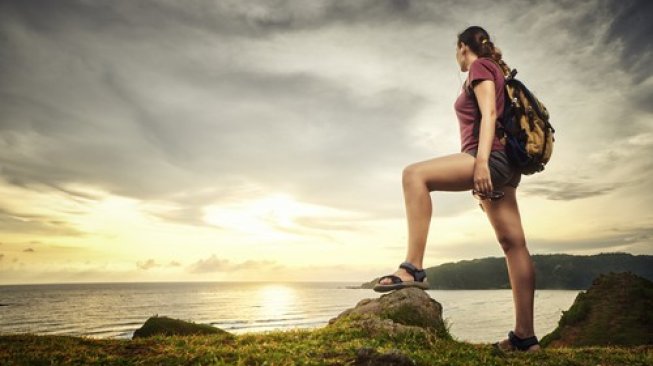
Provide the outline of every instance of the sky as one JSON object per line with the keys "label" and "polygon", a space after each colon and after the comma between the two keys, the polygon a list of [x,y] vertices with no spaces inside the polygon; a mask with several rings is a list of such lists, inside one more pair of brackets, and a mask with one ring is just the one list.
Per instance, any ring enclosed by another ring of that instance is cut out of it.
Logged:
{"label": "sky", "polygon": [[[652,37],[653,1],[424,1],[395,0],[321,1],[176,1],[160,0],[70,1],[0,0],[0,284],[120,281],[366,281],[395,270],[406,257],[407,228],[401,180],[403,168],[411,163],[460,152],[460,137],[453,105],[465,77],[455,61],[456,35],[470,25],[483,25],[517,75],[547,107],[556,132],[553,156],[543,172],[523,177],[516,193],[530,254],[562,253],[584,255],[612,252],[653,255],[653,118]],[[432,192],[433,212],[423,267],[476,258],[504,256],[491,225],[470,192]]]}

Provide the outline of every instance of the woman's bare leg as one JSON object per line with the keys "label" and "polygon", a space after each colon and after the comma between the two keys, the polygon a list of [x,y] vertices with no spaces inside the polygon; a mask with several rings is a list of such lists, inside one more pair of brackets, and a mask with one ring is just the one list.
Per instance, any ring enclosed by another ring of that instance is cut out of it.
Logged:
{"label": "woman's bare leg", "polygon": [[[403,169],[402,180],[408,227],[408,246],[405,260],[413,264],[419,269],[423,268],[423,260],[432,211],[431,191],[461,191],[473,189],[473,173],[475,158],[467,153],[456,153],[411,164]],[[399,269],[394,273],[404,280],[415,280],[405,269]],[[387,278],[379,282],[382,284],[390,284],[391,280]]]}
{"label": "woman's bare leg", "polygon": [[[523,338],[535,335],[533,322],[534,302],[535,276],[533,263],[526,245],[526,242],[516,198],[516,187],[506,186],[501,189],[505,192],[504,198],[496,201],[484,200],[482,205],[495,231],[496,236],[506,256],[506,260],[513,296],[516,321],[514,332],[518,337]],[[500,347],[507,349],[511,347],[507,338],[500,342]],[[539,350],[540,345],[530,346],[529,351]]]}

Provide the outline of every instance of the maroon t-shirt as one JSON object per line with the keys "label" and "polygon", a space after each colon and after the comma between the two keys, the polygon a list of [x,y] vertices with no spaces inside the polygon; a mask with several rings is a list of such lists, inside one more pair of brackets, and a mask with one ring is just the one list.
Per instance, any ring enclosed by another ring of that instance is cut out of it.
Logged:
{"label": "maroon t-shirt", "polygon": [[[461,93],[456,100],[454,104],[454,108],[459,121],[461,141],[461,152],[465,152],[474,149],[478,149],[478,139],[473,136],[473,125],[475,120],[480,119],[480,114],[473,94],[468,94],[464,89],[469,85],[475,85],[473,82],[483,80],[493,80],[495,84],[496,116],[498,117],[502,116],[504,107],[504,91],[505,80],[504,75],[501,69],[495,62],[488,58],[483,57],[477,59],[471,64],[466,82],[463,86]],[[499,140],[495,134],[491,150],[500,150],[505,151],[505,147]],[[497,127],[500,122],[496,121]]]}

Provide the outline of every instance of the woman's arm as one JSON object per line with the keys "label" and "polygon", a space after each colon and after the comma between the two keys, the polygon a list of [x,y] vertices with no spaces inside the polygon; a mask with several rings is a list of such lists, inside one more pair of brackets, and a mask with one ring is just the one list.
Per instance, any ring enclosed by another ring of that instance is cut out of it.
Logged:
{"label": "woman's arm", "polygon": [[495,91],[495,83],[491,80],[482,80],[475,85],[473,89],[478,103],[481,114],[481,118],[479,132],[479,143],[477,151],[474,179],[475,189],[484,192],[489,192],[493,189],[488,166],[491,150],[494,138],[496,120]]}
{"label": "woman's arm", "polygon": [[482,117],[479,132],[479,143],[477,157],[487,161],[489,158],[494,137],[496,116],[495,83],[491,80],[482,80],[474,86],[474,90]]}

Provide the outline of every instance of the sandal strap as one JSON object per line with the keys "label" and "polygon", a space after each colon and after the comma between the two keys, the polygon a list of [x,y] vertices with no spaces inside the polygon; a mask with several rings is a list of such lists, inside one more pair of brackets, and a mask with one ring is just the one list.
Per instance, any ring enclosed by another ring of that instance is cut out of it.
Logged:
{"label": "sandal strap", "polygon": [[521,350],[527,350],[530,346],[534,345],[539,344],[538,340],[536,336],[532,336],[527,338],[522,338],[518,337],[512,330],[508,332],[508,337],[512,345],[517,348]]}
{"label": "sandal strap", "polygon": [[405,261],[400,264],[399,268],[403,268],[404,269],[408,272],[414,277],[415,281],[422,282],[426,277],[426,273],[424,269],[419,269],[411,263],[407,261]]}
{"label": "sandal strap", "polygon": [[392,282],[392,284],[395,284],[403,282],[403,281],[400,277],[393,274],[389,274],[381,277],[377,282],[377,283],[381,281],[386,278],[390,278]]}

